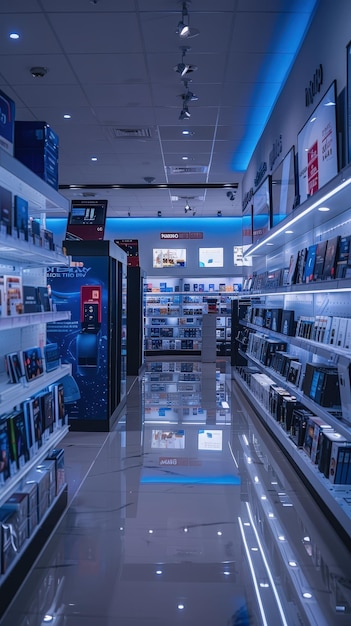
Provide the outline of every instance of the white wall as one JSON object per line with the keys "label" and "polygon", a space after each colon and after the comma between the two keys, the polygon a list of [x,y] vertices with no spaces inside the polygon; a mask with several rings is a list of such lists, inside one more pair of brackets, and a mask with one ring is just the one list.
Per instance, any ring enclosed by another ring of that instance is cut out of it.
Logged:
{"label": "white wall", "polygon": [[[105,233],[105,239],[137,239],[139,243],[139,249],[140,265],[148,275],[191,277],[230,276],[242,276],[242,269],[234,266],[233,255],[233,249],[235,245],[241,245],[242,222],[240,217],[227,218],[223,217],[209,218],[191,218],[146,218],[142,219],[134,218],[107,218]],[[152,248],[187,248],[187,264],[185,268],[173,269],[155,270],[152,265]],[[223,247],[224,257],[224,268],[199,268],[198,255],[198,247]],[[61,219],[47,219],[47,228],[54,232],[56,242],[61,243],[65,237],[66,221]],[[202,239],[180,239],[168,241],[161,240],[160,233],[183,233],[198,232],[202,233]]]}
{"label": "white wall", "polygon": [[[337,93],[342,101],[345,97],[346,73],[346,45],[351,41],[351,0],[320,0],[315,16],[286,83],[278,99],[272,114],[253,154],[243,180],[243,196],[253,186],[256,173],[263,161],[269,162],[269,154],[275,141],[282,135],[282,152],[272,168],[274,170],[293,144],[297,147],[297,135],[332,82],[336,80]],[[305,107],[305,90],[320,64],[323,68],[323,82],[320,92],[315,96],[313,104]],[[345,149],[341,165],[345,165]],[[267,174],[272,173],[268,167]],[[342,112],[339,107],[338,113]]]}

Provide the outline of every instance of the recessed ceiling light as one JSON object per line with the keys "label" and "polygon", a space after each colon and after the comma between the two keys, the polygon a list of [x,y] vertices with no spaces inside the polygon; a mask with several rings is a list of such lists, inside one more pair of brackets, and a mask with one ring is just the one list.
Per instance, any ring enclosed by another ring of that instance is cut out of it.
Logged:
{"label": "recessed ceiling light", "polygon": [[183,610],[185,608],[184,605],[185,604],[178,604],[178,608],[179,610]]}
{"label": "recessed ceiling light", "polygon": [[279,535],[278,537],[279,541],[285,541],[285,536],[283,535]]}
{"label": "recessed ceiling light", "polygon": [[319,206],[318,211],[323,212],[327,212],[331,210],[327,207],[322,207],[324,206],[320,207]]}
{"label": "recessed ceiling light", "polygon": [[293,234],[293,231],[291,230],[287,230],[286,229],[285,234]]}
{"label": "recessed ceiling light", "polygon": [[297,567],[297,565],[296,561],[291,560],[287,563],[289,563],[289,566],[293,567]]}
{"label": "recessed ceiling light", "polygon": [[64,119],[71,119],[71,115],[69,114],[64,114]]}
{"label": "recessed ceiling light", "polygon": [[267,242],[266,246],[267,245],[268,246],[272,246],[275,245],[271,242]]}
{"label": "recessed ceiling light", "polygon": [[218,531],[217,534],[218,536],[222,536],[222,531]]}
{"label": "recessed ceiling light", "polygon": [[97,157],[91,157],[91,161],[95,161],[94,162],[98,160]]}
{"label": "recessed ceiling light", "polygon": [[187,160],[190,158],[188,156],[184,156],[183,155],[182,160]]}
{"label": "recessed ceiling light", "polygon": [[20,38],[20,35],[18,33],[14,32],[13,32],[11,33],[10,33],[9,37],[14,40],[16,40]]}
{"label": "recessed ceiling light", "polygon": [[312,594],[308,592],[304,592],[306,593],[303,593],[303,597],[307,599],[308,599],[312,598]]}
{"label": "recessed ceiling light", "polygon": [[162,573],[162,570],[156,570],[156,574],[159,575],[163,574]]}

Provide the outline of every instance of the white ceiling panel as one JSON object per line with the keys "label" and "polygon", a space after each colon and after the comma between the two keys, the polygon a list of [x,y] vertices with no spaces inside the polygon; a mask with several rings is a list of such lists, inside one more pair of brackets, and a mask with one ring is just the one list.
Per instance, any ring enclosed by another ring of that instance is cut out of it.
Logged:
{"label": "white ceiling panel", "polygon": [[[175,30],[181,17],[182,3],[175,0],[42,0],[13,0],[0,6],[0,88],[15,100],[16,119],[47,121],[60,136],[59,181],[62,193],[70,199],[90,192],[108,198],[108,214],[127,217],[128,213],[155,217],[160,209],[163,215],[184,215],[183,199],[186,194],[192,195],[197,215],[240,214],[240,186],[243,174],[304,35],[315,0],[208,0],[194,0],[188,3],[190,25],[200,31],[198,36],[181,41]],[[198,68],[182,77],[173,67],[182,61]],[[34,78],[29,69],[34,66],[41,66],[48,71],[42,78]],[[226,194],[225,182],[237,189],[235,200],[229,201]],[[186,101],[190,90],[198,97],[197,101]],[[10,31],[19,33],[19,40],[10,40]],[[172,173],[166,166],[176,166],[178,173]],[[167,184],[169,189],[157,189],[157,184]],[[187,137],[181,134],[188,129],[192,134]],[[72,116],[68,121],[63,118],[67,112]],[[115,183],[127,188],[114,189]],[[145,181],[148,177],[153,179],[152,185]],[[171,200],[177,194],[181,200]]]}

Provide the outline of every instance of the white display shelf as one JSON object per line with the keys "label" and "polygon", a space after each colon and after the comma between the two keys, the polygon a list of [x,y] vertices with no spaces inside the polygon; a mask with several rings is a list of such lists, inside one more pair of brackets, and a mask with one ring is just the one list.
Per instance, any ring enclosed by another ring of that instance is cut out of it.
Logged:
{"label": "white display shelf", "polygon": [[0,586],[9,578],[12,572],[18,564],[22,556],[33,541],[37,534],[42,531],[42,527],[51,513],[55,506],[62,496],[67,489],[67,483],[62,486],[62,487],[50,506],[45,513],[40,521],[33,530],[31,536],[25,539],[25,540],[14,560],[9,566],[6,572],[0,575]]}
{"label": "white display shelf", "polygon": [[351,350],[328,344],[319,342],[305,338],[286,335],[261,326],[256,325],[246,321],[240,320],[238,324],[251,329],[273,338],[277,338],[281,340],[284,340],[289,344],[332,361],[334,363],[337,361],[338,357],[344,357],[351,360]]}
{"label": "white display shelf", "polygon": [[22,328],[30,325],[45,324],[58,321],[67,320],[71,318],[71,311],[47,311],[49,312],[30,313],[26,313],[18,315],[9,316],[0,318],[0,331],[2,331],[17,328]]}
{"label": "white display shelf", "polygon": [[[267,256],[270,252],[267,243],[274,243],[275,249],[275,253],[278,248],[283,248],[290,245],[292,240],[304,237],[306,230],[306,226],[308,223],[308,230],[314,230],[316,234],[328,224],[337,226],[339,222],[349,219],[349,200],[351,184],[351,166],[349,165],[342,170],[329,182],[304,202],[276,226],[267,232],[264,237],[245,251],[245,257]],[[319,211],[318,208],[326,204],[330,210],[326,212]],[[333,225],[333,220],[337,221]]]}
{"label": "white display shelf", "polygon": [[16,487],[20,485],[24,478],[33,468],[37,467],[40,463],[47,455],[49,451],[56,447],[69,431],[69,426],[62,426],[61,428],[57,428],[49,437],[47,441],[43,443],[43,444],[31,459],[15,474],[8,479],[4,484],[0,486],[0,505],[4,503],[10,496],[10,495],[16,491]]}
{"label": "white display shelf", "polygon": [[2,149],[0,149],[0,184],[11,190],[13,194],[16,194],[26,199],[29,203],[30,215],[34,217],[39,216],[43,213],[53,213],[57,216],[67,217],[69,210],[69,201],[45,181],[19,161]]}
{"label": "white display shelf", "polygon": [[323,280],[310,283],[309,284],[303,283],[294,284],[289,286],[280,286],[274,289],[250,290],[244,291],[239,294],[232,294],[235,299],[247,298],[268,297],[283,295],[288,295],[292,293],[300,293],[313,294],[335,292],[344,292],[351,291],[351,280],[346,278],[338,279]]}
{"label": "white display shelf", "polygon": [[269,376],[274,381],[289,391],[292,396],[293,396],[307,408],[334,428],[341,434],[348,439],[350,439],[351,431],[349,426],[341,420],[336,418],[324,407],[316,403],[302,392],[299,388],[291,384],[282,376],[274,370],[264,365],[256,358],[247,353],[241,353],[259,368],[263,372]]}
{"label": "white display shelf", "polygon": [[0,257],[2,261],[16,263],[16,267],[47,266],[53,265],[62,266],[68,266],[70,261],[69,257],[65,256],[62,251],[50,250],[42,246],[33,244],[29,241],[22,240],[13,236],[5,234],[0,231]]}
{"label": "white display shelf", "polygon": [[71,373],[71,364],[63,364],[51,372],[46,373],[29,382],[13,384],[9,383],[6,375],[2,375],[0,379],[0,409],[1,413],[5,413],[8,411],[12,411],[14,407],[25,401],[28,397],[36,395],[46,387],[55,383],[65,376]]}
{"label": "white display shelf", "polygon": [[258,401],[256,397],[237,372],[234,371],[233,378],[249,399],[262,420],[278,441],[287,453],[288,457],[300,470],[313,489],[322,499],[324,503],[330,511],[339,522],[347,534],[351,537],[351,485],[334,485],[318,470],[318,466],[314,465],[306,453],[302,449],[298,448],[290,438],[288,434],[282,427]]}

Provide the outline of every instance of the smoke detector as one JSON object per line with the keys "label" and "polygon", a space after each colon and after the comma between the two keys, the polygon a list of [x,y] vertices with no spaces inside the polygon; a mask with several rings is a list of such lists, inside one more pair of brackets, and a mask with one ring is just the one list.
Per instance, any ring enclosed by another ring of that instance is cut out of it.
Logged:
{"label": "smoke detector", "polygon": [[42,78],[47,74],[48,70],[46,67],[40,66],[32,66],[34,67],[30,68],[30,72],[34,78]]}

